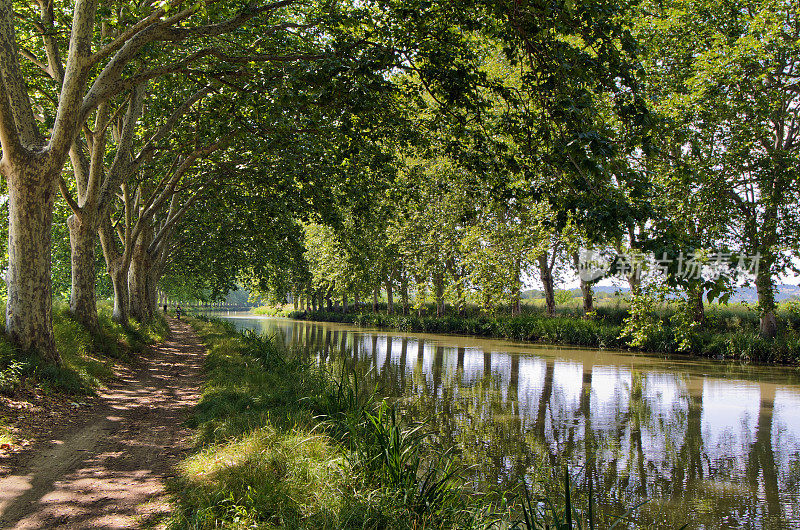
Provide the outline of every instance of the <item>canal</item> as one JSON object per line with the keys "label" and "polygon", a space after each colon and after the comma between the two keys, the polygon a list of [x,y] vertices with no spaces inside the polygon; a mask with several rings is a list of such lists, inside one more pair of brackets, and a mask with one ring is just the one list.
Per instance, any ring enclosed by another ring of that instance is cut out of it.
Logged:
{"label": "canal", "polygon": [[239,313],[220,313],[239,327],[274,337],[319,363],[340,371],[343,364],[376,379],[381,395],[397,402],[409,418],[426,419],[442,447],[456,446],[477,491],[511,491],[522,479],[533,485],[548,470],[567,468],[578,486],[592,482],[596,501],[606,512],[620,514],[642,501],[648,501],[631,515],[630,527],[677,528],[688,522],[688,528],[800,529],[800,371],[794,368],[739,365],[692,358],[671,358],[624,352],[546,346],[461,336],[392,332],[343,325],[261,317]]}

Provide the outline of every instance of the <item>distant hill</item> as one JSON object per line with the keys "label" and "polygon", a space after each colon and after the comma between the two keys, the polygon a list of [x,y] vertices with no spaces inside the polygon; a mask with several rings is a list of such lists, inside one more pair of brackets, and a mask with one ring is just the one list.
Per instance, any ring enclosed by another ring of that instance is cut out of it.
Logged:
{"label": "distant hill", "polygon": [[[780,302],[790,300],[800,300],[800,286],[788,284],[781,284],[777,286],[776,300]],[[596,285],[594,289],[597,298],[606,298],[615,296],[618,293],[623,296],[627,295],[630,290],[626,287],[621,287],[602,285]],[[731,302],[744,302],[753,303],[757,302],[757,293],[754,287],[741,287],[730,299]],[[539,299],[543,298],[542,291],[533,289],[524,291],[521,295],[523,299]],[[571,291],[575,297],[581,296],[581,292],[579,288],[571,289]]]}

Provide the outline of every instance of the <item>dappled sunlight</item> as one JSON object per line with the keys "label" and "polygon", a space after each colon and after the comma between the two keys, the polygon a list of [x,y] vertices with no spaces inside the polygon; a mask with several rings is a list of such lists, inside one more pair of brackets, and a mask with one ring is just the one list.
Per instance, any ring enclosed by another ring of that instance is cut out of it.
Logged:
{"label": "dappled sunlight", "polygon": [[68,525],[72,528],[129,528],[139,526],[143,521],[161,518],[170,511],[164,488],[164,479],[172,474],[171,469],[186,448],[188,430],[182,426],[190,409],[198,400],[199,373],[204,351],[193,339],[185,325],[179,324],[171,340],[143,356],[140,366],[124,374],[119,381],[100,392],[96,408],[82,426],[66,430],[63,435],[41,444],[42,448],[25,467],[25,473],[14,473],[0,481],[0,526],[11,528],[48,528],[59,525]]}

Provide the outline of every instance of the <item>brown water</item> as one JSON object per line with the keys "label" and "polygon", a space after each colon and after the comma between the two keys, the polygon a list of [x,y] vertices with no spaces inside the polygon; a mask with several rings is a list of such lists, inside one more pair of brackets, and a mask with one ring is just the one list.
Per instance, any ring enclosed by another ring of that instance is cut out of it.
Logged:
{"label": "brown water", "polygon": [[606,513],[619,515],[642,500],[650,500],[631,515],[630,527],[663,528],[739,528],[800,529],[800,372],[796,368],[748,366],[687,358],[668,358],[621,352],[546,346],[460,336],[391,332],[330,323],[316,323],[232,313],[217,315],[230,319],[240,328],[275,336],[289,345],[298,345],[318,363],[339,366],[345,360],[362,372],[377,375],[384,395],[396,397],[411,416],[430,419],[430,428],[437,432],[443,445],[458,446],[465,462],[475,464],[470,476],[478,489],[509,490],[521,481],[536,482],[540,469],[557,469],[565,464],[579,485],[591,477],[596,489],[596,499]]}

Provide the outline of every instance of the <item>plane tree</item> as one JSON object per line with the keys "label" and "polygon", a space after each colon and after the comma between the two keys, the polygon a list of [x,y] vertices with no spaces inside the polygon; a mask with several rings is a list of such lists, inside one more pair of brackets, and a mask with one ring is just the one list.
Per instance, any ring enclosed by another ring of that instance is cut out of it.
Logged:
{"label": "plane tree", "polygon": [[655,105],[667,121],[670,143],[662,147],[661,164],[668,169],[668,187],[683,194],[673,202],[675,218],[700,245],[717,243],[753,260],[762,336],[774,337],[777,331],[774,277],[792,268],[793,242],[797,241],[798,211],[798,168],[800,164],[799,117],[800,93],[797,89],[800,70],[797,60],[800,40],[800,25],[797,8],[790,3],[762,1],[739,1],[722,4],[710,2],[690,3],[678,1],[655,5],[645,2],[640,32],[649,52],[648,75]]}

